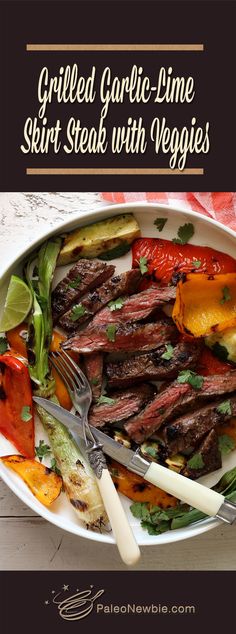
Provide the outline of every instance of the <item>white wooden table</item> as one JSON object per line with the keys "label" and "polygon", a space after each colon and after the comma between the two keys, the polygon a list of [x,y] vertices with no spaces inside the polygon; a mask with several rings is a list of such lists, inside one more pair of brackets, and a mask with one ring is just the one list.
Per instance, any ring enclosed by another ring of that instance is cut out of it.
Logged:
{"label": "white wooden table", "polygon": [[[37,516],[27,507],[0,481],[0,570],[48,570],[71,570],[121,570],[125,568],[120,561],[115,546],[98,544],[62,531]],[[0,197],[0,273],[23,246],[27,246],[36,235],[40,235],[48,227],[55,226],[65,219],[79,211],[88,210],[102,204],[99,193],[80,193],[76,194],[64,193],[2,193]],[[196,538],[174,544],[160,547],[147,547],[142,549],[142,558],[137,570],[236,570],[236,527],[221,526]]]}

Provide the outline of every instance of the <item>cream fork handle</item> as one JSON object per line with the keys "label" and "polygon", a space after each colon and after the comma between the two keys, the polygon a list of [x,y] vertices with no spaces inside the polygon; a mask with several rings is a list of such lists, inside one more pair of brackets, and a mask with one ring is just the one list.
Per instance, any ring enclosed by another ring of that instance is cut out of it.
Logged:
{"label": "cream fork handle", "polygon": [[119,552],[122,559],[126,565],[133,566],[140,559],[140,550],[136,541],[124,510],[108,469],[103,469],[101,478],[96,478],[97,483],[112,529]]}

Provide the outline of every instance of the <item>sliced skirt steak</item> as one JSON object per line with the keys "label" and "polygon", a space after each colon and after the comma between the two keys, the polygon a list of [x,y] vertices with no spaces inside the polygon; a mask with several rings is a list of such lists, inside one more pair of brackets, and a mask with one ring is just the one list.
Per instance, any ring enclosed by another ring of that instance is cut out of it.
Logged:
{"label": "sliced skirt steak", "polygon": [[53,322],[56,323],[62,314],[69,310],[70,306],[74,303],[88,291],[95,288],[103,283],[107,280],[114,274],[115,268],[113,265],[105,263],[95,259],[80,259],[69,271],[65,278],[61,280],[52,293],[52,308]]}
{"label": "sliced skirt steak", "polygon": [[149,437],[165,423],[184,414],[188,411],[192,411],[205,402],[216,399],[222,395],[231,393],[236,391],[236,370],[233,370],[223,375],[216,375],[205,377],[201,389],[196,390],[187,383],[182,384],[177,381],[172,383],[155,397],[152,402],[149,403],[144,410],[130,420],[125,426],[127,432],[133,440],[139,443]]}
{"label": "sliced skirt steak", "polygon": [[104,402],[100,404],[95,404],[90,408],[89,415],[89,423],[96,427],[100,427],[122,421],[128,418],[139,411],[153,396],[155,387],[149,384],[144,384],[137,387],[137,386],[121,392],[119,391],[114,391],[113,393],[109,393],[110,403]]}
{"label": "sliced skirt steak", "polygon": [[136,292],[141,276],[140,271],[136,270],[131,270],[112,277],[99,287],[83,296],[79,302],[74,303],[72,308],[62,316],[59,322],[60,326],[68,332],[72,332],[78,329],[79,326],[90,318],[109,302],[124,294],[131,294]]}
{"label": "sliced skirt steak", "polygon": [[93,399],[97,399],[101,394],[103,378],[103,354],[99,352],[95,352],[94,354],[88,355],[84,358],[85,373],[90,384],[91,389],[92,393]]}
{"label": "sliced skirt steak", "polygon": [[77,333],[73,336],[65,341],[62,346],[65,349],[71,349],[84,354],[89,354],[96,351],[113,352],[118,352],[122,351],[129,352],[135,352],[141,350],[149,350],[154,349],[166,342],[173,341],[176,337],[176,328],[172,321],[163,319],[156,323],[138,324],[117,324],[99,325],[96,327],[89,327],[85,330]]}
{"label": "sliced skirt steak", "polygon": [[178,418],[166,426],[163,432],[163,436],[169,453],[173,454],[194,448],[202,438],[206,434],[218,425],[227,421],[236,414],[236,396],[232,396],[229,400],[231,407],[231,414],[223,414],[219,408],[223,401],[219,399],[189,414]]}
{"label": "sliced skirt steak", "polygon": [[118,362],[108,362],[106,366],[106,371],[109,387],[127,386],[137,382],[148,380],[162,380],[175,379],[178,375],[179,371],[188,368],[194,368],[199,357],[201,347],[198,343],[194,344],[186,342],[183,342],[176,345],[173,349],[173,353],[170,359],[162,358],[166,353],[166,347],[161,347],[156,350],[143,354],[138,355]]}
{"label": "sliced skirt steak", "polygon": [[203,465],[200,468],[194,469],[187,465],[183,473],[187,477],[194,479],[199,478],[199,477],[212,472],[222,467],[222,462],[221,453],[219,449],[218,435],[213,428],[204,438],[197,450],[197,453],[201,456]]}
{"label": "sliced skirt steak", "polygon": [[151,287],[134,295],[131,297],[122,298],[123,302],[120,308],[116,309],[106,307],[97,313],[93,320],[93,324],[115,323],[128,322],[134,322],[146,319],[152,314],[154,310],[175,299],[176,292],[176,288],[169,286],[165,287]]}

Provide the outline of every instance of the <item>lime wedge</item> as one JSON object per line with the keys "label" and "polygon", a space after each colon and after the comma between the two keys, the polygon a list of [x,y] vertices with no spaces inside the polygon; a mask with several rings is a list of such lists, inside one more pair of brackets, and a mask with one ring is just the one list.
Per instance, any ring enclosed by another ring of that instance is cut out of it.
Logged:
{"label": "lime wedge", "polygon": [[24,321],[28,314],[31,308],[32,302],[32,298],[31,291],[23,280],[16,275],[12,275],[10,281],[8,289],[5,303],[2,315],[0,319],[0,332],[5,332],[17,326]]}

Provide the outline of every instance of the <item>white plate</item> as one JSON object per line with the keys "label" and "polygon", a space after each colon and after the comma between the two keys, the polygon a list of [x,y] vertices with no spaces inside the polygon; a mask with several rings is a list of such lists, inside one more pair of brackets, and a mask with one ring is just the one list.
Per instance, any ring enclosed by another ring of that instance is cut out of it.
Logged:
{"label": "white plate", "polygon": [[[225,228],[215,221],[193,212],[187,212],[177,208],[173,209],[163,205],[140,203],[136,204],[127,204],[102,207],[91,213],[81,213],[78,218],[62,223],[58,228],[46,233],[40,240],[35,240],[31,247],[19,254],[18,258],[9,266],[2,277],[0,287],[0,312],[3,306],[10,275],[14,273],[21,274],[23,260],[33,249],[50,236],[71,230],[75,227],[94,222],[94,221],[129,211],[134,213],[140,225],[142,236],[171,239],[176,236],[179,226],[189,221],[194,224],[195,232],[191,242],[198,245],[206,245],[235,256],[236,234],[231,230]],[[21,480],[16,474],[0,463],[0,476],[15,494],[34,511],[52,523],[70,532],[99,542],[114,543],[113,535],[109,533],[101,534],[86,530],[78,520],[71,506],[67,500],[65,494],[61,494],[58,500],[49,509],[40,504]],[[142,530],[138,521],[129,512],[130,501],[122,496],[122,500],[126,509],[137,540],[140,545],[164,544],[189,538],[209,530],[219,523],[213,519],[207,519],[185,528],[167,532],[158,536],[150,536]],[[201,479],[202,483],[212,486],[218,481],[225,471],[236,465],[236,455],[233,451],[224,462],[223,468]],[[0,434],[0,455],[16,453],[15,447]],[[114,261],[119,272],[129,269],[131,265],[131,253]],[[169,218],[162,233],[158,233],[153,223],[157,216]],[[36,445],[41,437],[48,441],[40,423],[36,422]],[[61,278],[65,270],[61,268],[57,272],[57,280]]]}

